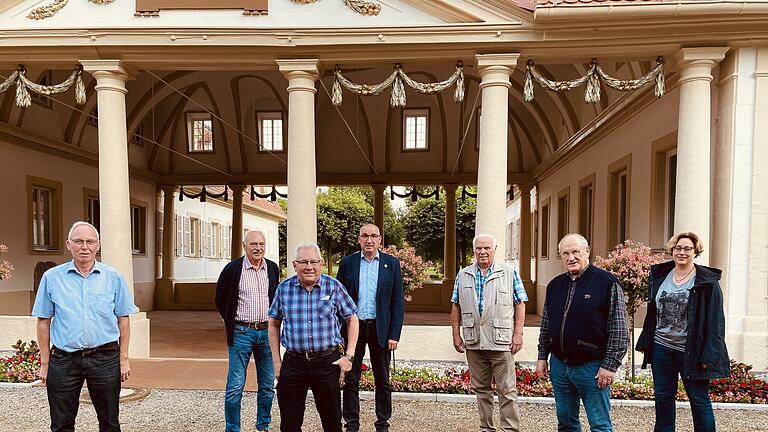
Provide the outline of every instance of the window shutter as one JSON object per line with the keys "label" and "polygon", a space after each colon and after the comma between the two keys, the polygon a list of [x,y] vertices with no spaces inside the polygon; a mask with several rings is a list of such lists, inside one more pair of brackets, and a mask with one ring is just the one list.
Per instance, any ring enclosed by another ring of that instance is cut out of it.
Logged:
{"label": "window shutter", "polygon": [[209,257],[210,251],[210,224],[206,221],[201,221],[202,233],[202,246],[201,257]]}
{"label": "window shutter", "polygon": [[163,221],[164,217],[163,212],[156,211],[156,223],[155,252],[155,256],[161,256],[162,252],[162,246],[164,242],[163,235]]}
{"label": "window shutter", "polygon": [[191,250],[191,223],[189,217],[183,217],[183,238],[184,256],[193,256],[194,251]]}
{"label": "window shutter", "polygon": [[231,226],[225,226],[221,229],[223,230],[222,238],[223,236],[222,242],[222,246],[224,258],[229,259],[231,258],[231,254],[230,250],[231,250],[230,236]]}
{"label": "window shutter", "polygon": [[175,251],[175,255],[178,257],[182,256],[183,248],[183,240],[184,238],[182,222],[178,215],[174,215],[175,222],[176,236],[175,242],[176,244]]}

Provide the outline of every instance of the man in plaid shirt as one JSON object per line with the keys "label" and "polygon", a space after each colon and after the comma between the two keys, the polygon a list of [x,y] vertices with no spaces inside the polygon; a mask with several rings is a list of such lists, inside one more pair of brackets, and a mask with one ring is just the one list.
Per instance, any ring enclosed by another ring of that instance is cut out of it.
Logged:
{"label": "man in plaid shirt", "polygon": [[538,350],[537,372],[544,377],[551,375],[558,419],[558,431],[581,431],[579,416],[579,401],[584,404],[591,432],[613,431],[610,415],[610,386],[628,348],[628,332],[625,317],[625,304],[623,290],[617,279],[610,273],[591,265],[589,261],[590,250],[587,240],[579,234],[567,234],[559,243],[558,250],[567,271],[553,279],[548,285],[541,323]]}
{"label": "man in plaid shirt", "polygon": [[[302,243],[297,246],[293,264],[296,274],[279,285],[269,312],[269,338],[277,386],[277,394],[281,420],[281,431],[301,431],[308,388],[312,390],[316,406],[324,431],[342,432],[340,383],[352,366],[359,327],[356,306],[341,283],[332,277],[322,274],[322,260],[319,248],[316,243]],[[339,315],[346,320],[348,344],[345,351],[340,350],[343,341],[340,331]],[[280,358],[280,343],[286,348],[284,359]]]}

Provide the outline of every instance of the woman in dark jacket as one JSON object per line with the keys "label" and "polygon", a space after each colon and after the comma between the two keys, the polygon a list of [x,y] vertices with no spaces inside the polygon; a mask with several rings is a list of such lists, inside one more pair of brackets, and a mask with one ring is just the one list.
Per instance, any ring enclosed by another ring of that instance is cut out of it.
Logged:
{"label": "woman in dark jacket", "polygon": [[654,432],[675,432],[675,399],[679,375],[682,379],[691,406],[695,432],[706,432],[715,431],[715,421],[709,394],[709,379],[729,376],[729,359],[724,339],[725,325],[722,290],[719,284],[721,270],[694,264],[693,260],[701,254],[703,247],[697,235],[691,232],[685,232],[674,235],[667,244],[667,249],[674,259],[651,267],[648,306],[644,324],[636,349],[644,353],[643,368],[651,363],[654,385],[656,418]]}

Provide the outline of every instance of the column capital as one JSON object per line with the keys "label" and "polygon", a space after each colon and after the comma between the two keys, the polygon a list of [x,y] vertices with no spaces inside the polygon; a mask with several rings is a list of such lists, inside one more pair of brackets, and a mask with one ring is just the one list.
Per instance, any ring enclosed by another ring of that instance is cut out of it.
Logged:
{"label": "column capital", "polygon": [[719,62],[723,60],[726,54],[730,49],[729,47],[691,47],[689,48],[682,48],[675,56],[675,60],[680,64],[681,64],[693,61],[703,60],[707,60],[715,62]]}
{"label": "column capital", "polygon": [[448,193],[454,192],[457,190],[458,186],[458,184],[454,183],[445,183],[441,185],[444,188],[447,194]]}
{"label": "column capital", "polygon": [[387,186],[387,184],[381,183],[372,183],[371,186],[375,192],[380,193],[384,192]]}
{"label": "column capital", "polygon": [[692,81],[703,81],[710,82],[713,78],[711,72],[718,63],[724,59],[730,47],[694,47],[692,48],[683,48],[676,54],[675,59],[680,74],[679,81],[680,84]]}
{"label": "column capital", "polygon": [[164,194],[168,195],[176,193],[178,190],[178,186],[174,185],[160,185],[159,188]]}
{"label": "column capital", "polygon": [[514,186],[515,186],[519,189],[521,194],[524,192],[530,193],[533,187],[533,184],[529,183],[515,183]]}
{"label": "column capital", "polygon": [[227,185],[233,192],[233,194],[237,194],[239,191],[240,195],[246,189],[247,185],[243,184],[229,184]]}
{"label": "column capital", "polygon": [[[310,79],[313,84],[319,78],[320,72],[320,63],[318,59],[279,59],[276,60],[279,70],[289,81],[298,78]],[[304,89],[305,90],[309,90],[305,88],[307,86],[296,86],[292,84],[288,87],[288,91]],[[314,86],[312,86],[310,90],[314,91]]]}
{"label": "column capital", "polygon": [[511,75],[515,68],[521,53],[509,53],[507,54],[479,54],[475,55],[478,71],[481,77],[493,73],[502,73],[507,75]]}
{"label": "column capital", "polygon": [[139,72],[137,70],[120,60],[100,60],[80,60],[80,64],[83,66],[83,70],[90,73],[92,75],[98,80],[101,76],[106,77],[112,77],[120,79],[124,82],[126,81],[135,79]]}

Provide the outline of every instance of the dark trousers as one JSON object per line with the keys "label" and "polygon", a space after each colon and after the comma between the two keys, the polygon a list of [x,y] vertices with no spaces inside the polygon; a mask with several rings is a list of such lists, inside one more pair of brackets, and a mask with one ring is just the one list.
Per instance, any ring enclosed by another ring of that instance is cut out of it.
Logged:
{"label": "dark trousers", "polygon": [[381,347],[377,337],[375,320],[360,321],[360,330],[355,350],[355,359],[351,371],[346,375],[343,391],[343,417],[347,431],[351,432],[360,430],[359,417],[360,406],[359,399],[359,385],[362,361],[367,345],[370,353],[371,367],[374,376],[375,388],[375,410],[377,418],[375,425],[376,431],[389,430],[389,422],[392,412],[391,387],[389,379],[390,356],[391,352],[386,348]]}
{"label": "dark trousers", "polygon": [[[683,369],[685,353],[667,348],[655,343],[653,355],[652,368],[655,396],[655,408],[656,418],[654,432],[675,432],[676,411],[675,398],[678,387],[678,376],[683,374]],[[715,420],[709,393],[709,379],[690,379],[682,378],[686,393],[690,402],[694,428],[694,432],[715,432]]]}
{"label": "dark trousers", "polygon": [[75,430],[75,422],[78,411],[80,393],[85,380],[89,394],[97,415],[100,432],[119,432],[119,394],[121,388],[119,350],[117,343],[112,343],[92,352],[67,353],[54,347],[51,353],[46,384],[51,418],[51,432],[67,432]]}
{"label": "dark trousers", "polygon": [[341,358],[338,350],[334,349],[332,353],[312,360],[286,352],[282,364],[277,386],[277,396],[280,413],[280,430],[284,432],[301,432],[303,423],[307,392],[311,388],[317,409],[324,432],[342,432],[341,423],[340,367],[331,363]]}

